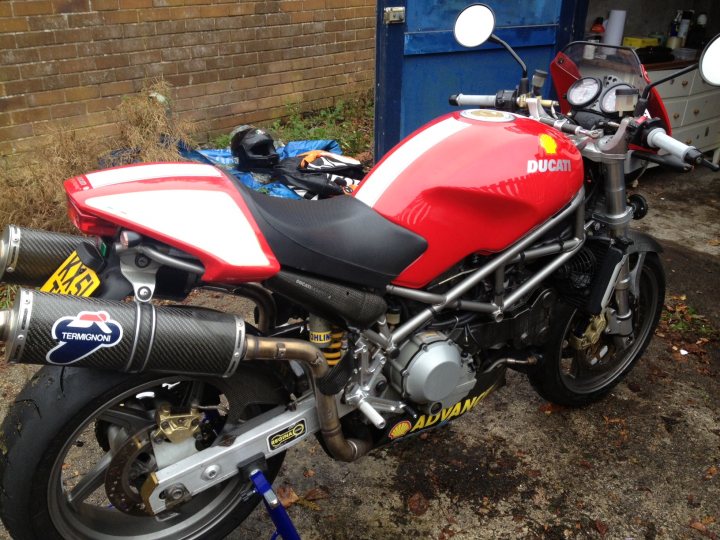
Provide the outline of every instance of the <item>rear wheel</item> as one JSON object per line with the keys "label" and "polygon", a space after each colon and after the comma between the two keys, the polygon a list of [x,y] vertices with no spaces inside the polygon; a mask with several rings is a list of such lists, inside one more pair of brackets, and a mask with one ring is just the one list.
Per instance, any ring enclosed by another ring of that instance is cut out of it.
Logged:
{"label": "rear wheel", "polygon": [[[230,379],[152,375],[128,375],[85,369],[45,367],[27,385],[8,414],[4,423],[0,465],[0,511],[4,524],[15,539],[73,538],[114,540],[143,538],[154,539],[222,538],[239,526],[259,502],[247,481],[237,475],[158,516],[146,515],[139,492],[146,478],[162,464],[166,465],[194,453],[211,444],[228,422],[241,422],[285,401],[284,391],[268,377],[254,370],[244,370]],[[157,409],[170,406],[173,411],[188,410],[191,403],[202,406],[199,432],[179,445],[152,435],[158,426],[154,419]],[[284,456],[280,454],[269,461],[268,477],[272,480],[279,470]]]}
{"label": "rear wheel", "polygon": [[547,400],[564,406],[583,406],[601,399],[628,374],[649,344],[659,320],[663,304],[665,289],[665,278],[661,263],[655,253],[635,254],[631,259],[631,269],[639,271],[639,296],[630,298],[633,311],[633,336],[628,341],[619,336],[602,332],[597,342],[588,347],[579,347],[573,337],[589,329],[592,323],[599,327],[604,326],[604,321],[593,321],[576,309],[564,304],[559,304],[554,315],[550,336],[539,364],[529,375],[530,381],[538,393]]}

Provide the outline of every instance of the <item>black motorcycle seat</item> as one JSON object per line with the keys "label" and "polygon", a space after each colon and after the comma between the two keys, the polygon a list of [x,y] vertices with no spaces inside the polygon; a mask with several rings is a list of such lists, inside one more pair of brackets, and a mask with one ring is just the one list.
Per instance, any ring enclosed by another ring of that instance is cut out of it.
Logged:
{"label": "black motorcycle seat", "polygon": [[379,288],[384,288],[427,249],[426,239],[388,220],[360,201],[350,196],[340,196],[319,200],[298,200],[273,197],[239,185],[241,193],[271,249],[282,266],[346,282]]}

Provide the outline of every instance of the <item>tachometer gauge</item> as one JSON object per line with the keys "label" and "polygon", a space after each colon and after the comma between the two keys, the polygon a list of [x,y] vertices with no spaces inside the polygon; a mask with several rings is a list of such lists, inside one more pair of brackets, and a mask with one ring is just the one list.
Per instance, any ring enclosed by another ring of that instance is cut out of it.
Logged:
{"label": "tachometer gauge", "polygon": [[574,107],[584,107],[590,104],[596,100],[602,88],[602,84],[600,80],[592,77],[585,77],[573,83],[567,92],[567,101]]}
{"label": "tachometer gauge", "polygon": [[617,113],[616,100],[616,94],[617,90],[622,89],[634,89],[631,85],[624,83],[619,83],[607,89],[601,99],[600,103],[600,107],[603,112],[608,113]]}

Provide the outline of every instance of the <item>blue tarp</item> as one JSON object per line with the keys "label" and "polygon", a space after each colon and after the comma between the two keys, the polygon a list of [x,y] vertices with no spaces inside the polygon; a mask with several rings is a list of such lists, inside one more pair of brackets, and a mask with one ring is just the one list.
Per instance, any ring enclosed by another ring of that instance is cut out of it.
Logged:
{"label": "blue tarp", "polygon": [[[212,149],[194,150],[183,145],[178,148],[182,156],[193,161],[210,164],[221,168],[251,189],[266,193],[273,196],[284,198],[301,199],[299,195],[285,185],[279,182],[273,182],[265,183],[258,181],[254,175],[248,172],[236,169],[236,160],[232,155],[230,149]],[[290,141],[287,145],[277,149],[280,160],[314,150],[324,150],[338,154],[343,154],[338,142],[333,140]]]}

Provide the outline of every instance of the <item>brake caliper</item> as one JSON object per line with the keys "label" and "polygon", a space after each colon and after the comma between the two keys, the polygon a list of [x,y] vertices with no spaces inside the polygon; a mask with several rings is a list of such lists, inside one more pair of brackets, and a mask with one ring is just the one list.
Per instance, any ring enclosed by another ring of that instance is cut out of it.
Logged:
{"label": "brake caliper", "polygon": [[157,409],[155,416],[158,427],[152,434],[154,441],[159,437],[165,437],[172,443],[180,443],[191,437],[197,438],[201,433],[200,427],[203,415],[198,409],[194,407],[188,412],[173,412],[171,408],[168,404],[164,404]]}
{"label": "brake caliper", "polygon": [[598,342],[607,325],[607,320],[602,313],[591,318],[585,330],[581,336],[578,336],[571,334],[568,340],[571,346],[575,349],[579,351],[588,349]]}

